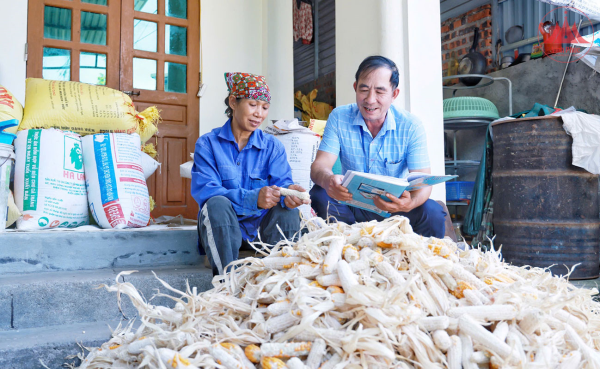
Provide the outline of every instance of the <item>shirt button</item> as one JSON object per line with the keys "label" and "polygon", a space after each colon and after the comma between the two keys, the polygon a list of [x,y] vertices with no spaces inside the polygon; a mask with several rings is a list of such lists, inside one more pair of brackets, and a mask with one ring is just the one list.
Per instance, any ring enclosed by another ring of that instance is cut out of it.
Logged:
{"label": "shirt button", "polygon": [[240,162],[237,162],[237,166],[240,166]]}

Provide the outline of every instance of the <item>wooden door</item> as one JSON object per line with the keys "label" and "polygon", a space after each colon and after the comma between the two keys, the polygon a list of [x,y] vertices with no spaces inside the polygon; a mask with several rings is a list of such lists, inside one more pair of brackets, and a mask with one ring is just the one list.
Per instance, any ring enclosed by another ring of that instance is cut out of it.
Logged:
{"label": "wooden door", "polygon": [[198,208],[190,193],[190,180],[179,177],[179,165],[189,160],[199,134],[199,101],[197,96],[199,80],[199,0],[29,0],[28,21],[28,49],[27,76],[57,80],[76,81],[106,86],[129,92],[138,112],[155,104],[161,111],[162,121],[159,125],[159,133],[150,141],[156,144],[162,168],[147,180],[150,194],[156,200],[156,207],[152,213],[153,217],[182,214],[187,218],[196,219]]}
{"label": "wooden door", "polygon": [[115,0],[30,0],[28,6],[28,47],[27,76],[54,80],[77,81],[107,86],[119,90],[120,34],[121,1]]}
{"label": "wooden door", "polygon": [[197,204],[191,195],[189,180],[180,177],[179,166],[189,160],[190,153],[193,153],[199,130],[199,100],[197,96],[199,81],[199,0],[122,0],[121,69],[121,90],[134,92],[132,98],[138,111],[142,110],[149,106],[156,105],[161,112],[162,121],[159,125],[159,133],[151,141],[156,143],[159,159],[162,164],[162,172],[150,178],[148,182],[150,192],[157,204],[152,216],[183,214],[187,218],[196,219],[198,211]]}

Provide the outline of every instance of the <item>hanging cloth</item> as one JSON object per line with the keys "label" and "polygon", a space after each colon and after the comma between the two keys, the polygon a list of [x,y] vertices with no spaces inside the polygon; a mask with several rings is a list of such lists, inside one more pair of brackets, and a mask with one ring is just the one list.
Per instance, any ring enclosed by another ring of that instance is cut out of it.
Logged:
{"label": "hanging cloth", "polygon": [[292,0],[293,4],[293,30],[294,40],[295,42],[299,40],[301,38],[300,33],[300,13],[298,5],[296,0]]}
{"label": "hanging cloth", "polygon": [[292,0],[293,4],[293,19],[294,41],[301,39],[303,44],[309,44],[312,42],[313,32],[313,23],[312,6],[305,2],[301,2],[299,8],[296,0]]}

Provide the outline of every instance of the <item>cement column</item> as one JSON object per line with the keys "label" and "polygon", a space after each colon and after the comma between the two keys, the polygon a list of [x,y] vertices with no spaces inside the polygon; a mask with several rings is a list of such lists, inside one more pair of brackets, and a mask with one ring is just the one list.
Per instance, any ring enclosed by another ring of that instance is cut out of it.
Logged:
{"label": "cement column", "polygon": [[[404,0],[407,4],[407,23],[408,67],[410,111],[421,119],[426,129],[428,140],[428,147],[432,174],[445,174],[444,157],[443,102],[440,15],[440,2],[436,0]],[[445,201],[445,185],[433,185],[432,198]]]}
{"label": "cement column", "polygon": [[[400,71],[400,95],[393,104],[397,107],[408,110],[419,117],[423,123],[428,137],[428,146],[432,172],[436,174],[444,174],[441,50],[440,31],[440,6],[438,0],[336,0],[336,102],[338,106],[355,102],[355,94],[352,87],[356,70],[363,59],[370,55],[382,55],[394,60]],[[432,197],[437,200],[445,200],[445,186],[439,185],[434,187]]]}
{"label": "cement column", "polygon": [[271,91],[272,99],[268,120],[287,119],[293,119],[294,104],[293,97],[294,89],[293,36],[293,13],[291,0],[263,0],[263,72]]}
{"label": "cement column", "polygon": [[400,76],[399,81],[400,93],[398,97],[394,102],[395,106],[402,109],[408,109],[410,106],[410,95],[407,90],[410,85],[410,80],[408,64],[408,44],[405,40],[405,36],[408,35],[408,23],[404,16],[407,14],[407,5],[406,1],[392,0],[381,0],[380,17],[381,17],[380,28],[380,54],[393,60],[398,66]]}

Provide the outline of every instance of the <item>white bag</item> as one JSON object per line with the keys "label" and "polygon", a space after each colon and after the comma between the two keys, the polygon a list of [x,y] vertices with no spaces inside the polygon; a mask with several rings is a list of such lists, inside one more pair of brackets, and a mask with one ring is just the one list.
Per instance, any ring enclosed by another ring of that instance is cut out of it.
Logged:
{"label": "white bag", "polygon": [[147,179],[162,165],[146,153],[142,152],[141,157],[141,161],[144,175],[145,179]]}
{"label": "white bag", "polygon": [[180,165],[180,177],[184,178],[188,178],[190,179],[192,178],[191,173],[193,167],[194,161],[194,153],[190,153],[190,158],[193,159],[189,161]]}
{"label": "white bag", "polygon": [[115,133],[104,133],[86,136],[82,138],[86,178],[86,185],[91,213],[99,226],[106,229],[115,228],[115,229],[143,227],[149,224],[150,214],[149,194],[142,166],[142,153],[140,145],[140,139],[137,134]]}
{"label": "white bag", "polygon": [[15,143],[16,160],[15,167],[14,194],[17,207],[23,215],[17,222],[17,229],[35,230],[49,228],[72,228],[88,224],[88,209],[81,143],[81,137],[75,133],[62,131],[54,129],[35,129],[19,131]]}
{"label": "white bag", "polygon": [[188,178],[191,179],[191,172],[193,167],[194,161],[192,160],[190,161],[189,161],[180,165],[180,177],[184,178]]}
{"label": "white bag", "polygon": [[563,121],[563,127],[568,135],[573,137],[572,152],[573,159],[571,164],[585,169],[591,173],[596,174],[600,174],[600,116],[576,111],[570,113],[560,114]]}

